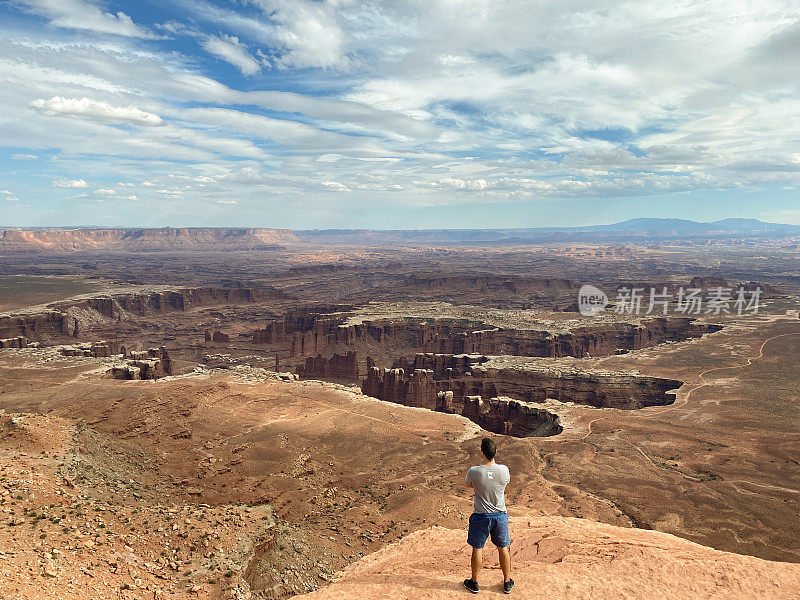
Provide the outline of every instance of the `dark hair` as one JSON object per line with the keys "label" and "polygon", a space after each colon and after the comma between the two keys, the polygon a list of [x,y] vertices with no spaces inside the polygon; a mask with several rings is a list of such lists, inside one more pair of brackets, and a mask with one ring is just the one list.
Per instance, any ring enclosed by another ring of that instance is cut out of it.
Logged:
{"label": "dark hair", "polygon": [[492,439],[488,438],[483,438],[481,445],[481,450],[487,460],[492,460],[496,453],[496,444]]}

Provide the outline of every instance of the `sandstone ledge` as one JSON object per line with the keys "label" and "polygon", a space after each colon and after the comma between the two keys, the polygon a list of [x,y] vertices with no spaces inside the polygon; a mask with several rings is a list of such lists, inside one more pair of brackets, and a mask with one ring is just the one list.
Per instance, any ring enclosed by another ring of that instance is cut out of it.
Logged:
{"label": "sandstone ledge", "polygon": [[[794,599],[800,597],[800,565],[767,561],[751,557],[718,551],[665,533],[612,526],[583,519],[558,517],[510,518],[513,576],[517,585],[511,597],[530,599],[570,600],[657,599]],[[466,531],[434,527],[413,534],[362,559],[346,569],[339,580],[328,587],[301,597],[315,600],[372,599],[462,598],[469,597],[461,582],[467,576],[469,555],[465,541]],[[481,582],[483,595],[498,596],[502,579],[493,546],[487,544]]]}

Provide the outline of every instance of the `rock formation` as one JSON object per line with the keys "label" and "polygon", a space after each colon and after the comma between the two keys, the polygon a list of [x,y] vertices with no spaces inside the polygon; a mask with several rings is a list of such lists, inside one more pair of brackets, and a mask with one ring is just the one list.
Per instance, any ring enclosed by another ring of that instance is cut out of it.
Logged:
{"label": "rock formation", "polygon": [[655,318],[643,320],[641,324],[621,323],[605,323],[581,327],[562,333],[534,330],[487,328],[451,320],[433,320],[407,319],[387,321],[371,321],[345,326],[342,318],[317,318],[311,328],[293,337],[292,344],[292,356],[313,356],[334,345],[349,346],[365,344],[380,344],[395,347],[407,347],[438,354],[476,354],[545,357],[579,357],[613,355],[621,350],[634,350],[669,341],[681,341],[720,330],[721,326],[696,322],[689,318]]}
{"label": "rock formation", "polygon": [[268,323],[264,329],[254,331],[252,335],[252,342],[258,344],[272,344],[281,343],[286,341],[286,324],[284,320],[276,320]]}
{"label": "rock formation", "polygon": [[61,346],[57,349],[63,356],[73,356],[97,358],[102,358],[120,354],[125,355],[125,348],[114,342],[101,341],[97,342],[91,342]]}
{"label": "rock formation", "polygon": [[[331,313],[342,313],[353,308],[349,305],[325,305],[321,304],[308,307],[302,307],[291,310],[283,317],[269,322],[264,328],[253,332],[252,337],[254,343],[263,344],[282,343],[292,338],[292,356],[315,356],[327,345],[316,340],[329,334],[344,321],[344,315],[340,314],[335,317],[330,317]],[[309,351],[313,348],[318,348],[313,352]]]}
{"label": "rock formation", "polygon": [[[496,397],[505,396],[528,402],[543,402],[548,399],[607,408],[636,409],[648,406],[671,404],[675,394],[669,393],[683,385],[682,381],[655,377],[581,370],[560,366],[526,365],[504,368],[484,366],[488,357],[472,355],[442,355],[418,354],[412,364],[412,371],[401,368],[386,369],[370,368],[362,385],[362,393],[381,399],[403,404],[436,409],[438,391],[453,391],[456,406],[468,396]],[[418,365],[432,365],[436,369],[418,369]],[[413,381],[413,400],[408,399]],[[436,382],[433,387],[427,384],[428,380]]]}
{"label": "rock formation", "polygon": [[306,358],[305,365],[298,368],[298,375],[303,378],[320,378],[353,382],[358,380],[359,376],[359,369],[357,355],[355,351],[351,351],[344,355],[335,354],[329,358],[324,358],[320,355]]}
{"label": "rock formation", "polygon": [[[513,577],[516,583],[512,596],[526,600],[545,598],[561,599],[646,600],[695,600],[701,598],[779,600],[792,600],[800,596],[800,565],[762,560],[757,558],[715,550],[662,532],[613,526],[584,519],[561,517],[519,517],[509,518]],[[469,559],[465,552],[465,530],[436,527],[415,532],[349,566],[333,584],[300,598],[311,600],[375,600],[387,598],[430,598],[459,600],[469,596],[461,585]],[[483,594],[494,596],[500,593],[501,578],[496,553],[487,548],[480,582]]]}
{"label": "rock formation", "polygon": [[600,408],[637,409],[649,406],[667,405],[673,403],[675,398],[673,391],[683,385],[683,381],[654,377],[641,376],[629,373],[614,373],[598,371],[587,371],[570,368],[539,365],[529,365],[507,368],[488,368],[483,365],[473,367],[472,376],[449,381],[448,384],[458,398],[468,395],[480,395],[484,397],[507,396],[530,402],[543,402],[547,399],[588,405]]}
{"label": "rock formation", "polygon": [[455,411],[453,402],[454,396],[453,391],[442,391],[437,393],[436,411],[446,413],[453,414]]}
{"label": "rock formation", "polygon": [[143,351],[133,351],[129,352],[124,363],[119,363],[111,366],[107,373],[108,377],[116,379],[133,380],[142,380],[157,379],[172,374],[172,364],[167,350],[162,346],[161,348],[153,348]]}
{"label": "rock formation", "polygon": [[509,398],[495,398],[485,401],[479,396],[465,396],[463,405],[462,416],[467,417],[485,430],[504,435],[509,435],[517,437],[544,436],[559,434],[563,429],[559,421],[558,416],[546,410]]}
{"label": "rock formation", "polygon": [[171,357],[165,347],[153,348],[142,351],[127,351],[125,347],[117,342],[109,341],[99,341],[60,346],[58,349],[59,353],[65,356],[96,358],[106,358],[115,357],[122,361],[111,365],[107,373],[108,377],[118,379],[156,379],[173,374]]}
{"label": "rock formation", "polygon": [[73,252],[90,250],[127,252],[132,251],[157,251],[194,250],[198,251],[255,250],[276,250],[297,242],[297,236],[289,230],[248,228],[161,228],[157,229],[52,229],[30,230],[6,229],[0,239],[0,252]]}
{"label": "rock formation", "polygon": [[12,338],[0,339],[0,349],[5,348],[26,348],[28,345],[28,339],[23,336],[19,336]]}
{"label": "rock formation", "polygon": [[408,406],[424,408],[435,410],[437,403],[438,395],[435,381],[434,380],[433,371],[425,369],[415,369],[408,378],[404,404]]}
{"label": "rock formation", "polygon": [[50,343],[63,343],[67,337],[76,338],[87,333],[98,323],[98,317],[120,321],[129,316],[143,317],[176,311],[185,311],[205,306],[258,303],[287,298],[283,291],[267,288],[221,288],[204,287],[145,293],[115,294],[53,303],[48,310],[34,313],[11,314],[0,317],[0,340],[22,336],[29,340]]}
{"label": "rock formation", "polygon": [[691,279],[689,286],[690,288],[707,289],[717,287],[729,287],[726,279],[721,277],[707,276],[696,276]]}
{"label": "rock formation", "polygon": [[50,338],[60,340],[66,337],[74,336],[76,325],[75,321],[60,311],[49,310],[37,313],[6,316],[0,317],[0,338],[9,338],[24,337],[30,340],[35,340],[39,341]]}
{"label": "rock formation", "polygon": [[185,311],[202,306],[264,302],[271,299],[285,299],[286,295],[279,290],[270,289],[236,288],[219,288],[206,287],[202,288],[188,288],[170,291],[143,293],[117,294],[75,301],[56,303],[51,306],[62,311],[73,307],[91,309],[108,318],[117,318],[125,312],[140,316],[176,311]]}
{"label": "rock formation", "polygon": [[488,357],[476,355],[443,355],[419,353],[408,369],[399,367],[399,360],[392,369],[378,368],[369,358],[367,376],[362,382],[362,393],[386,401],[450,413],[459,412],[488,430],[513,436],[550,435],[561,432],[557,417],[544,410],[533,407],[527,403],[542,403],[550,399],[605,408],[633,409],[674,403],[674,391],[682,385],[682,381],[662,378],[641,376],[630,373],[610,373],[598,371],[584,371],[564,366],[549,366],[533,364],[511,365],[505,367],[487,366]]}
{"label": "rock formation", "polygon": [[216,343],[227,343],[231,340],[229,335],[219,331],[215,331],[212,336],[212,341]]}
{"label": "rock formation", "polygon": [[[483,402],[480,396],[462,396],[458,402],[461,406],[461,414],[487,430],[506,435],[520,437],[554,435],[561,432],[562,428],[556,415],[549,412],[509,398],[493,398],[488,402]],[[408,406],[430,409],[440,412],[453,413],[458,412],[453,390],[437,390],[437,385],[443,383],[435,381],[433,371],[425,369],[416,369],[406,377],[404,369],[380,369],[373,366],[362,384],[362,393],[384,400]]]}

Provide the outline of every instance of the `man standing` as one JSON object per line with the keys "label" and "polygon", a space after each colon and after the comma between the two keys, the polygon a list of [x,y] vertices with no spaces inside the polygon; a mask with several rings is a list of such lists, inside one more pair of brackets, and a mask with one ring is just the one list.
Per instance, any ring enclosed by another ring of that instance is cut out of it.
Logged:
{"label": "man standing", "polygon": [[481,450],[485,460],[483,464],[471,467],[466,475],[466,485],[474,489],[474,511],[469,520],[469,529],[467,542],[472,548],[471,566],[472,578],[464,580],[464,586],[472,593],[479,593],[478,577],[482,566],[482,550],[488,537],[498,549],[500,565],[504,576],[503,592],[509,595],[515,583],[510,577],[510,564],[508,522],[504,497],[504,491],[510,480],[510,473],[507,466],[495,463],[496,445],[492,439],[484,438],[481,444]]}

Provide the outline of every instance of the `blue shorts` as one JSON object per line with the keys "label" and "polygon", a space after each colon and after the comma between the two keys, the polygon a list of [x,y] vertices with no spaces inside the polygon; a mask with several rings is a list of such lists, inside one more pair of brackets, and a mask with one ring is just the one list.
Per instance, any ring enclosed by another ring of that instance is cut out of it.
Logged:
{"label": "blue shorts", "polygon": [[467,543],[474,548],[479,549],[483,548],[488,537],[491,536],[492,543],[499,548],[503,548],[509,546],[511,542],[508,531],[508,518],[506,512],[498,512],[496,513],[474,513],[470,516]]}

